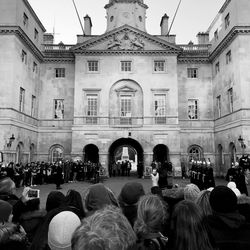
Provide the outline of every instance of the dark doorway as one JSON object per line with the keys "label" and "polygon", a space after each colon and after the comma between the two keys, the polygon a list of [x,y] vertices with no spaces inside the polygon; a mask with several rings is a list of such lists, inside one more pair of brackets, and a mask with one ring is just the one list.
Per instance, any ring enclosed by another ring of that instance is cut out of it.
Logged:
{"label": "dark doorway", "polygon": [[133,161],[137,161],[137,163],[142,162],[143,164],[143,150],[141,146],[136,140],[129,138],[121,138],[112,143],[112,144],[109,149],[109,164],[112,164],[113,162],[117,162],[117,160],[122,160],[122,158],[125,151],[126,153],[126,157],[128,157],[128,159]]}
{"label": "dark doorway", "polygon": [[97,146],[93,144],[89,144],[85,146],[84,151],[84,160],[85,162],[88,161],[95,163],[98,163],[99,161],[99,150]]}
{"label": "dark doorway", "polygon": [[166,161],[166,159],[169,163],[169,151],[167,146],[163,144],[159,144],[155,146],[153,150],[153,161],[161,162],[162,163]]}

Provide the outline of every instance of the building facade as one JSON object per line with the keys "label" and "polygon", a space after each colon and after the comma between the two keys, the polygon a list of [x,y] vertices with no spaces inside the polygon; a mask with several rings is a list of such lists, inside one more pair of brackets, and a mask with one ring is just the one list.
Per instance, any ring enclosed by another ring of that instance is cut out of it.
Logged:
{"label": "building facade", "polygon": [[[250,74],[248,68],[250,64],[250,3],[246,0],[227,0],[206,32],[197,34],[198,44],[191,43],[184,45],[176,44],[174,35],[168,33],[168,15],[164,15],[161,20],[161,34],[157,35],[148,34],[145,27],[147,5],[141,0],[110,0],[105,7],[107,14],[107,29],[103,35],[91,35],[92,22],[89,16],[84,17],[84,35],[77,35],[77,45],[53,44],[53,34],[48,34],[27,0],[1,0],[0,15],[0,86],[0,143],[1,161],[6,162],[54,161],[60,159],[76,159],[98,161],[108,170],[109,164],[115,160],[122,147],[128,147],[145,166],[150,166],[153,160],[172,161],[176,175],[180,175],[181,164],[187,165],[191,159],[209,159],[214,164],[216,175],[223,175],[239,154],[248,152],[250,136],[250,103],[248,99]],[[243,139],[240,144],[239,137]]]}

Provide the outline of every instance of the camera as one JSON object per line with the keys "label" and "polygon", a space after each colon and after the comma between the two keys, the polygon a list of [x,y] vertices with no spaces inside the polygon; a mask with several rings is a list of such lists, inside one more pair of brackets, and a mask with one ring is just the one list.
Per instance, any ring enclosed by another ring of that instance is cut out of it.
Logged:
{"label": "camera", "polygon": [[29,189],[28,192],[28,197],[31,198],[39,198],[39,196],[40,190],[36,189]]}

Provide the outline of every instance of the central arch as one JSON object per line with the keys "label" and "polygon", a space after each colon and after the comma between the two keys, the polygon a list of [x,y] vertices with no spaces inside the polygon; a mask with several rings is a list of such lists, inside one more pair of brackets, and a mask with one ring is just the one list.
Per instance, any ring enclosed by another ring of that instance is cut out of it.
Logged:
{"label": "central arch", "polygon": [[121,159],[122,155],[122,152],[123,148],[127,148],[129,160],[131,160],[143,163],[143,149],[139,142],[131,138],[120,138],[112,143],[109,149],[109,164],[111,164],[116,161]]}

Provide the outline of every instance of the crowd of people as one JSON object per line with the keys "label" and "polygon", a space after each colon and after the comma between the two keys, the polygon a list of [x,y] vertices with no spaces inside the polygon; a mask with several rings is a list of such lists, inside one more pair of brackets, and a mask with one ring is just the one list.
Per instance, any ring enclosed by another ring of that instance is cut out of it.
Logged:
{"label": "crowd of people", "polygon": [[201,190],[194,182],[182,187],[176,185],[170,186],[166,183],[159,181],[164,169],[170,170],[171,164],[167,163],[163,166],[155,168],[151,175],[152,185],[150,193],[146,193],[141,183],[137,181],[129,181],[122,187],[118,196],[102,183],[93,184],[81,192],[74,190],[69,190],[66,195],[59,191],[52,191],[48,194],[45,207],[40,208],[40,198],[29,197],[30,187],[25,187],[20,198],[15,195],[16,186],[14,181],[7,176],[0,180],[0,249],[23,250],[113,250],[161,250],[165,249],[176,250],[227,250],[234,249],[245,250],[250,249],[250,199],[246,193],[241,193],[234,182],[230,180],[226,186],[212,186]]}
{"label": "crowd of people", "polygon": [[0,179],[7,177],[11,178],[15,183],[16,187],[29,186],[33,186],[45,184],[55,183],[59,190],[62,183],[74,182],[79,181],[86,181],[99,182],[99,177],[104,170],[100,163],[94,163],[89,161],[85,162],[79,161],[57,161],[53,163],[45,162],[34,162],[28,163],[24,165],[21,163],[16,164],[12,162],[6,165],[0,163]]}

